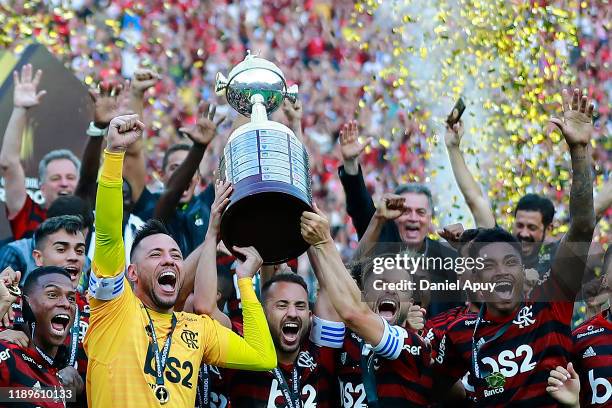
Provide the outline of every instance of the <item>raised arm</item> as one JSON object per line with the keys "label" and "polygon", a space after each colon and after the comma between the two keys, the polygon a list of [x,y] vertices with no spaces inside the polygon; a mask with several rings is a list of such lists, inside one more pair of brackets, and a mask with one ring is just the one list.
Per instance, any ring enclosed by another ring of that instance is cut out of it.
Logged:
{"label": "raised arm", "polygon": [[315,206],[316,213],[304,212],[301,218],[301,233],[305,240],[310,244],[309,255],[316,263],[315,273],[321,288],[327,292],[330,301],[341,319],[345,322],[346,326],[363,338],[369,344],[378,345],[383,337],[386,327],[382,319],[370,309],[366,303],[362,301],[361,293],[357,285],[345,267],[332,239],[328,221],[320,210]]}
{"label": "raised arm", "polygon": [[358,259],[369,254],[375,247],[378,242],[382,231],[387,222],[392,221],[401,216],[406,209],[405,204],[405,199],[398,195],[387,193],[381,197],[381,201],[377,204],[375,213],[371,218],[370,222],[363,236],[359,241],[358,247],[355,252],[354,259]]}
{"label": "raised arm", "polygon": [[551,268],[551,273],[568,293],[573,301],[581,286],[586,265],[588,252],[590,247],[595,226],[595,215],[593,203],[593,189],[592,160],[590,148],[590,142],[593,130],[592,123],[592,116],[594,107],[586,95],[580,96],[580,90],[575,88],[571,100],[567,90],[563,90],[563,118],[551,117],[551,121],[560,130],[569,148],[571,158],[572,176],[569,211],[570,224],[568,231],[561,240]]}
{"label": "raised arm", "polygon": [[[146,162],[144,148],[144,144],[142,137],[130,145],[125,153],[125,157],[123,170],[126,179],[131,186],[133,202],[137,202],[141,195],[146,185]],[[140,68],[135,71],[134,76],[130,85],[130,99],[129,106],[131,111],[136,113],[140,118],[144,118],[143,114],[145,91],[155,85],[160,78],[153,70]]]}
{"label": "raised arm", "polygon": [[233,247],[234,250],[245,257],[244,262],[239,260],[236,270],[241,299],[244,323],[243,329],[244,339],[227,328],[221,328],[219,338],[221,343],[227,344],[227,356],[208,362],[216,365],[235,369],[265,371],[275,368],[277,363],[275,348],[263,310],[255,294],[252,283],[252,278],[262,265],[262,259],[254,247],[243,248]]}
{"label": "raised arm", "polygon": [[220,180],[215,183],[215,200],[212,205],[208,229],[202,250],[199,259],[195,276],[193,305],[194,313],[199,314],[207,314],[222,324],[226,327],[231,327],[231,323],[229,317],[220,311],[217,306],[217,294],[218,290],[216,256],[218,239],[220,232],[221,216],[230,201],[229,197],[233,191],[230,182],[221,182]]}
{"label": "raised arm", "polygon": [[180,200],[182,194],[188,186],[197,170],[205,152],[206,148],[215,136],[218,127],[222,122],[226,118],[222,117],[215,122],[213,122],[217,106],[213,105],[204,104],[202,108],[203,114],[194,126],[180,128],[179,130],[187,135],[194,142],[185,159],[177,169],[173,173],[163,194],[157,203],[153,217],[165,222],[172,217]]}
{"label": "raised arm", "polygon": [[95,225],[96,229],[95,252],[90,279],[90,291],[94,299],[101,301],[113,299],[117,294],[115,289],[124,284],[123,274],[125,267],[125,252],[122,235],[123,200],[122,187],[122,166],[125,152],[128,146],[142,136],[144,125],[139,119],[137,115],[123,115],[115,118],[110,122],[104,159],[97,192]]}
{"label": "raised arm", "polygon": [[14,91],[13,96],[13,109],[3,138],[2,147],[0,151],[0,171],[4,177],[5,201],[8,212],[8,218],[12,219],[22,208],[26,200],[25,175],[20,159],[23,134],[27,123],[27,117],[29,109],[39,104],[46,91],[36,91],[42,75],[42,70],[38,70],[32,78],[32,67],[29,63],[22,67],[20,74],[13,72]]}
{"label": "raised arm", "polygon": [[94,104],[94,116],[92,124],[96,129],[92,131],[88,131],[88,140],[82,155],[82,162],[80,170],[79,181],[75,191],[75,195],[80,197],[93,205],[95,201],[97,177],[100,166],[100,157],[105,134],[112,118],[128,112],[128,102],[127,93],[121,84],[107,86],[100,86],[99,92],[93,89],[89,89],[89,94]]}
{"label": "raised arm", "polygon": [[492,228],[496,225],[494,215],[490,205],[483,193],[480,187],[476,182],[469,170],[466,164],[462,153],[459,146],[464,132],[462,120],[460,121],[451,128],[447,125],[445,139],[453,174],[461,192],[474,218],[477,227]]}

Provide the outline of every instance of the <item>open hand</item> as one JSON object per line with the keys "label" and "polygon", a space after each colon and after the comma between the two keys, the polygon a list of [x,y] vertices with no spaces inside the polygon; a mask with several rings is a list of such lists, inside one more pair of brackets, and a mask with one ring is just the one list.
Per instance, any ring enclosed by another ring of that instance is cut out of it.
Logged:
{"label": "open hand", "polygon": [[94,104],[94,122],[98,128],[107,128],[110,122],[113,118],[129,112],[129,99],[124,87],[122,84],[100,84],[97,91],[93,89],[89,89],[89,94]]}
{"label": "open hand", "polygon": [[20,75],[17,71],[13,72],[14,89],[13,100],[14,107],[26,108],[30,108],[39,104],[41,99],[46,93],[46,91],[37,92],[37,88],[40,82],[42,72],[39,68],[36,72],[33,78],[32,75],[32,64],[27,64],[22,67]]}
{"label": "open hand", "polygon": [[343,160],[346,161],[354,160],[364,151],[367,146],[371,143],[372,139],[368,138],[365,143],[361,143],[358,139],[358,127],[356,121],[352,121],[341,126],[339,139],[341,148],[341,152]]}
{"label": "open hand", "polygon": [[195,125],[179,128],[179,132],[183,133],[189,137],[194,143],[200,144],[205,146],[209,144],[215,136],[219,125],[225,120],[225,116],[220,117],[215,123],[213,121],[216,111],[216,105],[209,105],[208,103],[204,103],[200,106],[203,113],[198,120]]}
{"label": "open hand", "polygon": [[[578,145],[586,146],[590,141],[593,129],[592,122],[594,107],[593,103],[589,101],[588,96],[584,95],[580,96],[580,90],[575,88],[570,102],[570,97],[567,89],[562,90],[562,95],[563,101],[562,105],[563,111],[563,118],[552,117],[550,120],[561,132],[567,143],[570,147]],[[586,95],[586,88],[584,92]]]}
{"label": "open hand", "polygon": [[580,384],[579,377],[573,367],[571,362],[567,364],[567,369],[560,366],[550,372],[548,383],[546,390],[553,398],[562,404],[570,406],[577,406],[579,398],[580,388]]}

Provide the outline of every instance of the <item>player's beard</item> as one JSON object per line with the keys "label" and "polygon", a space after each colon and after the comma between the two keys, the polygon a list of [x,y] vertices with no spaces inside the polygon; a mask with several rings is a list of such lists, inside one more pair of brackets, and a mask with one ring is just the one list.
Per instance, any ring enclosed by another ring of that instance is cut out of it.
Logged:
{"label": "player's beard", "polygon": [[156,306],[161,310],[165,310],[170,309],[174,307],[178,296],[178,289],[176,290],[175,295],[171,298],[160,298],[155,291],[154,287],[151,287],[150,291],[150,295],[151,299]]}

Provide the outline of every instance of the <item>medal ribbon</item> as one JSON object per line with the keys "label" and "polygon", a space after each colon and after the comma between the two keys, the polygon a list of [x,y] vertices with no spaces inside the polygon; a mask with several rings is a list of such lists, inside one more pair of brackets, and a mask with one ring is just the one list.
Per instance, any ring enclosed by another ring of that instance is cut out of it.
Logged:
{"label": "medal ribbon", "polygon": [[208,364],[202,364],[201,368],[198,374],[199,382],[200,386],[198,390],[198,402],[199,400],[198,407],[201,408],[208,408],[210,404],[210,400],[209,397],[210,393],[209,384],[209,378],[210,376],[208,370]]}
{"label": "medal ribbon", "polygon": [[369,358],[364,352],[366,345],[365,341],[361,338],[360,342],[361,356],[360,363],[362,374],[362,381],[368,403],[368,407],[373,408],[378,407],[378,402],[377,387],[373,364],[374,360],[374,354],[372,351]]}
{"label": "medal ribbon", "polygon": [[80,313],[77,304],[76,308],[74,321],[71,330],[70,352],[68,366],[74,366],[78,349],[78,339],[80,330],[79,325]]}
{"label": "medal ribbon", "polygon": [[163,374],[172,340],[172,335],[177,323],[176,317],[173,313],[172,317],[171,328],[166,340],[160,357],[160,355],[157,338],[154,325],[147,308],[143,306],[144,309],[149,319],[148,330],[149,328],[152,339],[151,346],[155,357],[156,369],[156,385],[160,386],[164,386],[164,379]]}
{"label": "medal ribbon", "polygon": [[300,378],[296,365],[294,365],[292,373],[292,378],[293,382],[292,386],[293,390],[290,390],[282,372],[277,366],[272,372],[277,380],[281,389],[281,391],[285,399],[286,403],[286,407],[291,408],[300,408],[301,406],[299,388]]}
{"label": "medal ribbon", "polygon": [[483,379],[492,373],[488,372],[481,372],[478,359],[478,354],[481,349],[486,345],[491,343],[503,335],[508,329],[512,323],[512,320],[510,320],[501,327],[492,337],[480,344],[476,343],[476,336],[477,330],[481,322],[482,322],[486,307],[486,304],[482,304],[479,314],[476,321],[472,338],[472,369],[477,379]]}

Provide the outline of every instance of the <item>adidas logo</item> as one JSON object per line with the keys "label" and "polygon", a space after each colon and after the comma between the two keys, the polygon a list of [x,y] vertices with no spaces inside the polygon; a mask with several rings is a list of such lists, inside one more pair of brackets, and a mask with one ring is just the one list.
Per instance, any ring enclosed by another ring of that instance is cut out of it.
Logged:
{"label": "adidas logo", "polygon": [[593,357],[597,355],[591,345],[584,353],[582,357],[584,358]]}

